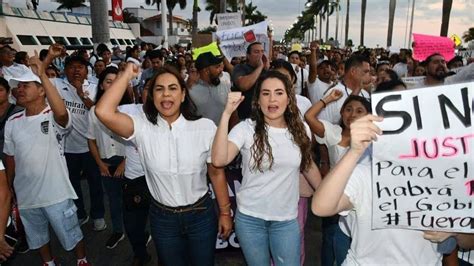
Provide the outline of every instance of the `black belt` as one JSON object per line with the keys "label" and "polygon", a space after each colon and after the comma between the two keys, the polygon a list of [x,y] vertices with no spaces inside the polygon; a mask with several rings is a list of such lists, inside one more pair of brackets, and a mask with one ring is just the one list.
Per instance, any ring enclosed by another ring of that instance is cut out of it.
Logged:
{"label": "black belt", "polygon": [[206,192],[204,196],[199,199],[194,203],[189,205],[184,206],[170,207],[162,204],[152,198],[152,202],[155,206],[160,208],[163,210],[168,211],[174,213],[183,213],[198,210],[204,210],[208,207],[201,207],[201,206],[210,196],[210,192]]}

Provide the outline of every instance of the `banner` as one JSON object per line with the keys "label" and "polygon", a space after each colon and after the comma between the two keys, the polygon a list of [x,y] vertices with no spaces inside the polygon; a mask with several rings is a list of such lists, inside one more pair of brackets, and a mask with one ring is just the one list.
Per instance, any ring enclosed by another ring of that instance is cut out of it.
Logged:
{"label": "banner", "polygon": [[376,115],[384,117],[384,121],[378,124],[384,132],[373,145],[372,180],[372,229],[397,228],[474,233],[473,222],[474,210],[474,132],[472,124],[474,88],[474,82],[386,93],[372,94],[372,107]]}
{"label": "banner", "polygon": [[220,47],[222,52],[226,58],[230,59],[234,57],[241,57],[246,55],[246,50],[249,45],[254,42],[260,42],[263,44],[265,53],[268,58],[270,45],[267,33],[267,23],[268,22],[265,21],[249,26],[226,30],[218,31],[217,30],[216,35],[220,42]]}
{"label": "banner", "polygon": [[425,76],[414,76],[410,77],[402,77],[401,79],[405,84],[407,87],[407,89],[410,89],[419,87],[423,87],[423,83],[426,78]]}
{"label": "banner", "polygon": [[435,53],[438,53],[442,55],[446,61],[451,60],[454,56],[455,50],[454,48],[455,44],[451,39],[447,37],[431,36],[432,35],[417,34],[413,34],[414,39],[413,50],[413,58],[420,61],[424,61],[427,57]]}
{"label": "banner", "polygon": [[241,13],[237,12],[233,12],[235,13],[221,13],[217,14],[217,21],[218,23],[217,28],[219,31],[242,27],[242,17]]}
{"label": "banner", "polygon": [[112,0],[112,20],[115,21],[123,21],[123,13],[122,4],[122,0]]}

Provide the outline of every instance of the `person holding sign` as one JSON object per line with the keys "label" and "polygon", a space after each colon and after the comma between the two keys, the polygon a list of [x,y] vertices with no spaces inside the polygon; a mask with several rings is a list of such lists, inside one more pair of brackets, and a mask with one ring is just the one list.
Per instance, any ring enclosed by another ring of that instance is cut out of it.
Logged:
{"label": "person holding sign", "polygon": [[[130,80],[139,75],[139,67],[129,63],[124,73],[118,77],[97,104],[95,111],[98,119],[114,133],[132,142],[139,150],[141,163],[144,167],[146,181],[152,197],[149,211],[151,232],[160,261],[163,265],[214,265],[214,253],[217,233],[223,238],[229,237],[232,227],[230,204],[224,170],[210,165],[210,150],[216,127],[212,121],[195,115],[195,108],[184,82],[179,73],[173,68],[163,67],[153,76],[143,108],[144,115],[127,115],[116,110]],[[209,175],[219,207],[219,215],[218,224],[208,186],[206,173]]]}
{"label": "person holding sign", "polygon": [[303,173],[313,187],[317,187],[320,181],[320,173],[311,157],[309,130],[301,120],[296,104],[295,95],[289,80],[284,74],[274,71],[270,71],[258,79],[254,98],[252,101],[253,117],[239,123],[228,133],[229,120],[232,114],[244,99],[240,92],[234,92],[229,94],[227,103],[216,134],[212,148],[212,163],[217,167],[222,167],[228,164],[241,152],[242,156],[242,170],[243,176],[242,185],[237,195],[237,213],[235,219],[236,233],[247,263],[251,266],[270,265],[271,257],[276,265],[300,265],[300,231],[297,220],[299,193],[299,172]]}
{"label": "person holding sign", "polygon": [[312,201],[312,212],[320,216],[330,216],[339,213],[343,214],[355,210],[355,222],[352,228],[352,240],[351,247],[343,265],[441,265],[441,254],[437,252],[437,245],[424,239],[422,231],[399,229],[390,229],[372,230],[371,220],[372,211],[371,170],[370,166],[358,163],[361,157],[369,146],[382,132],[373,122],[381,122],[383,118],[372,115],[367,115],[351,123],[351,137],[349,150],[324,179],[314,194]]}

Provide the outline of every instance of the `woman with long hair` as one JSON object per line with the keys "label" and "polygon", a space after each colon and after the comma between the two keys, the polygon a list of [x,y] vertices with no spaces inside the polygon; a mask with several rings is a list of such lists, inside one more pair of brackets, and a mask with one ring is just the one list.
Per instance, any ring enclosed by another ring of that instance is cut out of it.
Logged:
{"label": "woman with long hair", "polygon": [[252,105],[252,118],[241,122],[228,133],[229,118],[243,100],[243,96],[239,92],[229,93],[228,102],[222,115],[212,148],[212,163],[217,167],[222,167],[230,163],[240,151],[242,155],[242,170],[243,178],[241,187],[237,195],[237,211],[235,219],[236,233],[247,263],[251,266],[256,265],[269,265],[272,257],[275,265],[300,265],[300,232],[297,220],[299,193],[299,173],[302,172],[312,185],[316,188],[320,180],[319,171],[312,159],[311,152],[310,132],[300,117],[291,83],[285,75],[275,71],[270,71],[258,79]]}
{"label": "woman with long hair", "polygon": [[[128,82],[138,76],[140,70],[136,65],[128,64],[125,71],[116,80],[98,103],[95,111],[100,121],[116,134],[133,142],[137,147],[144,170],[147,184],[151,194],[150,221],[151,232],[160,261],[164,265],[213,265],[216,238],[218,231],[222,238],[228,237],[232,226],[228,193],[224,170],[216,168],[210,164],[210,149],[216,129],[213,121],[195,116],[195,108],[189,96],[184,81],[176,70],[165,67],[161,68],[153,77],[144,106],[144,115],[128,115],[117,111],[117,106],[126,89]],[[208,187],[206,174],[209,175],[219,207],[219,217],[218,222]]]}

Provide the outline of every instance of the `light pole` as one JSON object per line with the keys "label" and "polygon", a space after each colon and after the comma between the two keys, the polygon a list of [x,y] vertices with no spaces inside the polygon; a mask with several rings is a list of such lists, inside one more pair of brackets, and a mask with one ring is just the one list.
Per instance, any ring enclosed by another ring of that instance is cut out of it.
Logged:
{"label": "light pole", "polygon": [[414,15],[415,3],[416,0],[413,0],[412,4],[411,17],[410,25],[409,38],[408,47],[406,48],[410,49],[411,47],[411,42],[413,26]]}

